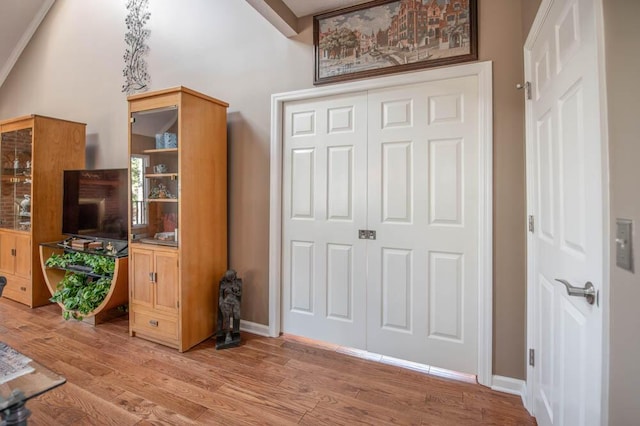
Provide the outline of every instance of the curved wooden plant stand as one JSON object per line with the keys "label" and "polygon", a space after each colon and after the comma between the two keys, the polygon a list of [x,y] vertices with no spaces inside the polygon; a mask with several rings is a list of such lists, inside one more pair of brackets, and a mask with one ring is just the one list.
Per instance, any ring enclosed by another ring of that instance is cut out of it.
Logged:
{"label": "curved wooden plant stand", "polygon": [[[115,258],[115,267],[111,284],[110,289],[102,303],[92,311],[86,314],[78,314],[83,317],[83,321],[94,324],[100,324],[124,313],[125,312],[116,312],[114,308],[128,303],[128,257]],[[52,296],[56,290],[58,284],[63,278],[66,272],[65,270],[47,267],[45,264],[46,260],[53,254],[63,254],[65,250],[41,245],[40,248],[40,261],[46,284]],[[64,306],[60,303],[59,304],[64,310]]]}

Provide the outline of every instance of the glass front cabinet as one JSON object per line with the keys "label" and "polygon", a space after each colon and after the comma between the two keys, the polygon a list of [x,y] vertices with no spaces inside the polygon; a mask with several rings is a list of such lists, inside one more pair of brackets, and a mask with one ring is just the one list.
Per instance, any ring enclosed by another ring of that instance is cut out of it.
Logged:
{"label": "glass front cabinet", "polygon": [[85,124],[36,115],[0,120],[0,274],[8,280],[2,296],[34,307],[47,304],[51,295],[46,285],[40,265],[38,247],[40,243],[61,239],[62,207],[62,174],[64,169],[80,169],[85,167]]}
{"label": "glass front cabinet", "polygon": [[131,185],[131,228],[134,241],[177,247],[179,238],[178,220],[179,206],[179,193],[178,106],[172,105],[167,107],[131,113],[131,151],[130,155]]}
{"label": "glass front cabinet", "polygon": [[9,131],[1,133],[0,156],[2,163],[0,222],[0,228],[14,230],[29,231],[31,227],[31,195],[32,177],[31,173],[32,155],[32,142],[33,128],[27,128]]}
{"label": "glass front cabinet", "polygon": [[129,227],[129,319],[130,334],[185,351],[215,334],[218,299],[218,283],[227,268],[227,132],[226,111],[229,104],[183,87],[129,96],[129,152],[130,156]]}

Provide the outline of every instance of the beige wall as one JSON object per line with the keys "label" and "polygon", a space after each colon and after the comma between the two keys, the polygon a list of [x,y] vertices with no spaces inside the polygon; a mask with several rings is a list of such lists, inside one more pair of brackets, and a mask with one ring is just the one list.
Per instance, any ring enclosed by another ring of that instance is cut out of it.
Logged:
{"label": "beige wall", "polygon": [[[312,40],[311,21],[308,17],[299,22],[303,33],[291,39],[285,38],[243,0],[155,0],[150,3],[151,18],[148,62],[152,90],[183,85],[229,102],[230,184],[230,266],[237,269],[245,284],[242,310],[244,319],[263,324],[268,323],[268,247],[270,94],[312,87]],[[121,93],[126,9],[121,1],[101,1],[57,0],[40,28],[0,90],[0,118],[36,113],[86,122],[88,135],[88,163],[100,167],[126,167],[127,109],[125,96]],[[525,214],[524,105],[523,94],[514,87],[523,80],[522,56],[523,24],[532,20],[519,0],[479,0],[479,59],[494,61],[494,240],[494,374],[525,378]]]}
{"label": "beige wall", "polygon": [[[640,169],[638,165],[640,158],[640,121],[638,117],[638,100],[640,96],[640,87],[638,80],[640,73],[640,27],[637,23],[637,18],[640,14],[640,2],[624,0],[604,0],[606,74],[608,113],[610,169],[611,234],[610,315],[610,372],[609,425],[637,425],[640,418],[639,392],[640,388],[640,303],[640,231]],[[634,233],[633,240],[635,273],[628,272],[615,265],[615,218],[633,219]]]}
{"label": "beige wall", "polygon": [[494,374],[509,377],[525,379],[525,350],[526,334],[525,330],[526,260],[525,208],[526,204],[525,179],[524,94],[515,88],[516,84],[523,82],[523,39],[521,2],[509,0],[480,0],[479,5],[479,60],[493,60],[494,132],[493,147],[494,151],[494,188],[494,300]]}
{"label": "beige wall", "polygon": [[522,39],[523,45],[526,40],[530,28],[536,16],[541,0],[521,0],[522,10]]}

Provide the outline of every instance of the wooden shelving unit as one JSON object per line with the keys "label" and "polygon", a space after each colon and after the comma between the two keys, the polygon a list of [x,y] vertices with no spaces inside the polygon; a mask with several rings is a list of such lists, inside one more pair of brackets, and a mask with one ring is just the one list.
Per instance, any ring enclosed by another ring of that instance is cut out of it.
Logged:
{"label": "wooden shelving unit", "polygon": [[[129,96],[130,126],[129,130],[130,184],[129,267],[129,320],[130,334],[185,351],[213,335],[216,327],[218,282],[227,268],[227,140],[226,103],[183,87]],[[170,133],[177,141],[177,148],[164,148],[157,145],[163,133]],[[150,197],[151,192],[170,195],[154,198]]]}
{"label": "wooden shelving unit", "polygon": [[[8,278],[3,296],[32,307],[48,304],[51,296],[42,271],[38,266],[40,262],[39,243],[62,239],[61,229],[62,215],[62,174],[64,169],[81,169],[85,167],[85,124],[36,115],[32,115],[0,121],[0,274]],[[28,211],[20,204],[28,197],[31,203]]]}

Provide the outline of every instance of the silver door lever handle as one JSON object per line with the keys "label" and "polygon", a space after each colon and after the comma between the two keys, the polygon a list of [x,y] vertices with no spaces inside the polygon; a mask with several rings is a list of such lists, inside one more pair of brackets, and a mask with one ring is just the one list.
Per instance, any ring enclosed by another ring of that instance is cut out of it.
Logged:
{"label": "silver door lever handle", "polygon": [[566,287],[567,293],[571,296],[580,296],[585,297],[588,303],[592,305],[595,303],[596,292],[595,288],[591,282],[586,282],[584,288],[575,287],[565,280],[561,279],[554,279],[561,283]]}

